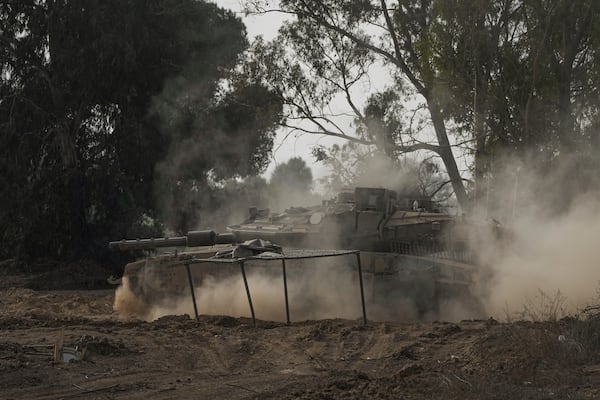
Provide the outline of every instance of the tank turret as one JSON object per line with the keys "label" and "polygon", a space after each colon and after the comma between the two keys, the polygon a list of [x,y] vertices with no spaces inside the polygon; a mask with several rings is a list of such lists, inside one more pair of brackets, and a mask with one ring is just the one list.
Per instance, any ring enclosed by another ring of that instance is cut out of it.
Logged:
{"label": "tank turret", "polygon": [[340,249],[340,248],[387,252],[404,253],[419,248],[422,253],[428,247],[433,252],[446,245],[448,237],[448,228],[457,218],[453,215],[427,210],[424,206],[431,206],[431,201],[416,196],[399,198],[395,191],[381,188],[356,187],[352,193],[346,190],[332,200],[324,201],[321,205],[289,208],[280,214],[274,214],[266,210],[258,211],[252,208],[248,219],[240,224],[228,226],[228,230],[240,239],[261,238],[289,246],[298,247]]}

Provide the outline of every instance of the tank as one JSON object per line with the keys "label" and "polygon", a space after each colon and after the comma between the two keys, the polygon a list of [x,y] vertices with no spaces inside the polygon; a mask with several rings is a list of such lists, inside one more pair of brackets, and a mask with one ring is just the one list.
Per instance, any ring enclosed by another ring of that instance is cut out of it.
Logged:
{"label": "tank", "polygon": [[[412,304],[419,317],[444,318],[444,308],[461,308],[465,317],[479,317],[484,311],[474,292],[479,270],[477,243],[480,237],[493,233],[494,226],[486,224],[476,224],[462,216],[451,215],[435,209],[430,199],[413,196],[399,196],[395,191],[382,188],[357,187],[353,190],[343,190],[333,200],[323,201],[320,205],[291,207],[281,213],[272,213],[267,209],[250,208],[248,218],[242,223],[229,226],[228,230],[241,240],[249,238],[263,238],[289,247],[331,249],[360,249],[363,270],[372,284],[369,293],[372,306],[376,308],[386,307],[390,309],[408,303]],[[393,317],[393,311],[382,313]]]}
{"label": "tank", "polygon": [[[210,258],[221,252],[232,250],[235,239],[232,233],[218,234],[210,230],[188,232],[186,236],[124,240],[109,242],[109,248],[114,251],[135,251],[142,256],[136,261],[128,263],[120,280],[112,282],[119,285],[116,291],[114,309],[121,314],[146,320],[154,319],[151,314],[154,307],[168,307],[181,296],[189,293],[189,279],[185,265],[188,260]],[[199,285],[211,275],[218,275],[222,276],[229,271],[209,264],[205,269],[192,269],[192,280]]]}
{"label": "tank", "polygon": [[255,238],[267,239],[286,246],[306,248],[340,248],[376,252],[387,252],[418,255],[446,252],[445,256],[450,257],[450,251],[454,251],[453,258],[461,258],[466,256],[465,251],[456,252],[465,241],[464,235],[458,236],[458,224],[464,224],[465,220],[449,214],[439,212],[431,208],[432,202],[425,199],[409,198],[399,199],[395,191],[379,188],[358,187],[353,192],[343,191],[333,200],[325,201],[320,205],[291,207],[278,214],[271,213],[269,209],[260,210],[253,207],[249,208],[249,218],[242,223],[229,226],[227,230],[240,240]]}
{"label": "tank", "polygon": [[[407,307],[414,311],[410,319],[448,319],[446,309],[460,309],[464,318],[474,318],[482,315],[483,309],[474,292],[479,270],[477,255],[477,238],[489,233],[490,226],[475,224],[465,218],[436,210],[429,199],[412,196],[400,196],[394,191],[382,188],[358,187],[352,190],[344,190],[334,198],[318,205],[290,207],[281,213],[273,213],[269,210],[250,207],[247,220],[227,227],[228,232],[219,234],[211,231],[194,231],[185,236],[170,238],[125,240],[109,243],[112,250],[159,250],[163,248],[176,248],[168,253],[149,255],[126,266],[120,289],[127,291],[138,305],[127,304],[133,315],[146,319],[151,318],[144,314],[152,304],[160,303],[178,294],[189,293],[185,264],[187,260],[212,257],[235,248],[236,244],[253,239],[260,239],[290,249],[359,250],[369,307],[371,316],[389,320],[405,320]],[[208,279],[224,279],[238,272],[219,264],[208,263],[202,268],[194,269],[192,279],[198,287]],[[125,309],[116,302],[115,309]]]}

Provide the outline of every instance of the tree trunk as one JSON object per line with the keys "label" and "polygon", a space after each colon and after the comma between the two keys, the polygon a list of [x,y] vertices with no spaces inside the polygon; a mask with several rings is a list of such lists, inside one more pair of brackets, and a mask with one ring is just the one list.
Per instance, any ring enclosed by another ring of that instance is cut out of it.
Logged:
{"label": "tree trunk", "polygon": [[486,149],[486,132],[482,110],[486,108],[481,106],[486,104],[485,96],[488,92],[488,80],[484,80],[479,88],[477,80],[477,75],[475,75],[475,93],[473,107],[474,118],[473,125],[473,137],[475,141],[474,166],[474,195],[471,201],[473,209],[476,213],[480,213],[487,215],[489,204],[487,204],[487,193],[489,188],[485,178],[485,174],[489,167],[489,158]]}
{"label": "tree trunk", "polygon": [[485,180],[485,173],[487,170],[489,161],[485,147],[486,143],[486,139],[483,121],[480,116],[476,116],[475,119],[474,129],[475,141],[475,169],[474,173],[475,187],[475,199],[473,206],[477,212],[485,212],[488,206],[485,202],[487,187]]}
{"label": "tree trunk", "polygon": [[571,94],[572,66],[564,62],[560,69],[559,94],[559,100],[558,104],[559,114],[559,147],[560,151],[568,154],[574,150],[576,146],[576,141],[574,129],[574,122],[572,113]]}
{"label": "tree trunk", "polygon": [[456,163],[449,141],[444,121],[439,107],[434,100],[428,100],[427,102],[436,135],[440,148],[438,152],[446,168],[448,174],[455,194],[462,211],[468,213],[471,208],[464,184]]}

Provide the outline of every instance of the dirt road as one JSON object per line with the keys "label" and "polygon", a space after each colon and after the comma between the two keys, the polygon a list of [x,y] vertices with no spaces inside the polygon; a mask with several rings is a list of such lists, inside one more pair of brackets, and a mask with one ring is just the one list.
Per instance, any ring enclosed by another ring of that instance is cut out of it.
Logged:
{"label": "dirt road", "polygon": [[[568,323],[525,323],[501,324],[493,320],[403,325],[373,322],[364,327],[360,321],[332,320],[298,322],[291,325],[261,321],[254,328],[248,319],[202,316],[199,323],[185,316],[165,317],[151,323],[120,319],[112,310],[113,291],[38,292],[18,287],[0,288],[0,399],[319,399],[526,399],[600,399],[600,366],[597,355],[584,353],[577,345],[570,345]],[[65,363],[53,361],[53,347],[62,338],[64,346],[86,348],[84,360]]]}

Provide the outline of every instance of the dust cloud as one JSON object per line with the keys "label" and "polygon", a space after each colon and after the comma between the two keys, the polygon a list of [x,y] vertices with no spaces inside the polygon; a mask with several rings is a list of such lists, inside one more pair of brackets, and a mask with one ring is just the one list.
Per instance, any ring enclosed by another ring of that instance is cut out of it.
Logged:
{"label": "dust cloud", "polygon": [[[521,167],[507,170],[498,180],[501,184],[487,196],[488,220],[479,222],[485,224],[496,218],[502,222],[503,240],[494,235],[481,239],[476,248],[480,262],[477,283],[472,287],[473,303],[479,302],[483,310],[463,302],[448,301],[440,304],[436,313],[420,314],[414,298],[424,291],[417,287],[412,292],[415,296],[394,298],[382,305],[372,301],[373,285],[366,273],[365,292],[367,299],[367,312],[370,319],[408,321],[438,319],[455,321],[475,317],[550,319],[576,313],[584,306],[597,303],[600,274],[598,239],[600,235],[600,196],[597,192],[563,193],[565,174],[561,171],[543,176],[534,173],[534,168]],[[361,312],[357,276],[352,262],[342,269],[316,262],[289,264],[289,292],[291,317],[293,321],[329,318],[360,318]],[[200,314],[241,316],[250,317],[250,312],[243,281],[238,273],[226,276],[210,275],[200,280],[195,292]],[[249,284],[257,319],[285,321],[285,310],[281,269],[275,266],[265,268],[248,266]],[[169,296],[149,307],[132,296],[128,281],[117,292],[115,307],[117,311],[150,320],[169,314],[194,314],[189,294],[175,298]],[[386,163],[381,163],[384,168],[373,167],[380,181],[369,186],[391,187],[384,182],[406,187],[416,180],[410,177],[392,178]],[[556,207],[556,199],[569,200]],[[332,231],[329,236],[340,237],[340,232]],[[367,179],[357,184],[370,184]]]}
{"label": "dust cloud", "polygon": [[[495,188],[485,198],[487,211],[476,213],[480,218],[476,224],[495,224],[492,219],[502,221],[504,236],[501,240],[497,235],[478,233],[477,254],[481,265],[471,294],[482,302],[483,314],[499,319],[513,318],[550,319],[578,313],[582,308],[600,302],[600,259],[599,255],[600,221],[600,193],[586,189],[586,183],[578,176],[583,173],[576,168],[578,158],[563,155],[562,162],[554,165],[552,170],[544,170],[528,162],[507,158],[498,163]],[[392,168],[389,161],[376,160],[369,164],[360,180],[360,184],[392,188],[399,187],[399,193],[421,185],[423,181],[417,168],[408,168],[403,175],[398,173],[398,168]],[[444,320],[455,320],[474,317],[476,313],[462,302],[449,301],[440,305],[438,315],[427,315],[419,319],[432,319],[438,317]],[[393,319],[412,320],[418,318],[411,311],[410,299],[402,299],[409,304]],[[435,180],[439,175],[428,175],[428,180]]]}
{"label": "dust cloud", "polygon": [[141,298],[136,295],[132,289],[130,280],[127,276],[123,276],[120,284],[115,291],[115,298],[113,306],[113,309],[119,313],[124,315],[133,316],[143,319],[147,319],[149,311],[146,303]]}
{"label": "dust cloud", "polygon": [[[299,261],[287,260],[286,265],[290,316],[292,321],[298,321],[331,318],[342,318],[355,319],[361,316],[361,309],[359,285],[355,264],[349,261],[347,265],[328,262],[322,259]],[[196,285],[195,294],[199,313],[205,315],[225,315],[237,317],[250,317],[251,313],[243,280],[238,265],[233,265],[219,273],[212,270],[207,275],[193,278],[201,283]],[[144,320],[151,321],[166,315],[195,315],[190,295],[185,291],[178,294],[167,292],[155,292],[144,295],[133,289],[125,276],[122,283],[116,293],[114,309],[121,315],[134,316]],[[246,267],[248,283],[256,318],[265,320],[286,321],[283,277],[280,262],[265,263],[247,262]],[[201,264],[198,268],[209,264]]]}
{"label": "dust cloud", "polygon": [[355,178],[354,186],[377,187],[386,188],[396,190],[400,193],[408,193],[411,195],[419,192],[418,183],[418,166],[415,162],[409,161],[404,161],[399,163],[395,163],[386,158],[378,157],[374,157],[367,160],[356,175]]}
{"label": "dust cloud", "polygon": [[[582,307],[590,304],[595,301],[600,281],[600,264],[598,256],[600,232],[600,204],[598,194],[588,194],[574,201],[566,213],[543,218],[539,217],[540,213],[522,216],[513,222],[511,229],[513,236],[502,255],[491,261],[491,278],[486,284],[485,304],[489,313],[498,318],[513,316],[523,311],[525,306],[537,308],[536,313],[543,313],[548,302],[557,301],[558,310],[547,312],[568,313],[575,313]],[[560,317],[563,315],[547,315],[542,317]],[[526,318],[532,315],[521,315]]]}
{"label": "dust cloud", "polygon": [[488,268],[481,283],[481,297],[489,314],[497,318],[551,319],[579,312],[582,308],[598,301],[597,294],[600,281],[600,264],[597,257],[600,232],[600,194],[594,190],[598,187],[590,177],[590,172],[582,170],[580,156],[563,154],[551,164],[540,162],[535,154],[517,159],[508,157],[497,161],[494,184],[488,186],[488,191],[485,195],[485,213],[481,213],[502,222],[507,238],[500,244],[491,236],[479,251],[481,263]]}

